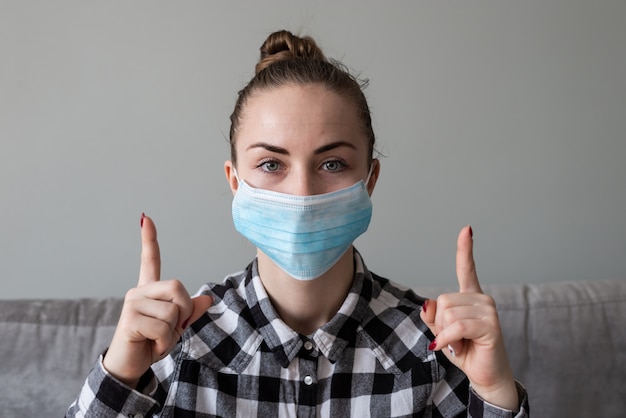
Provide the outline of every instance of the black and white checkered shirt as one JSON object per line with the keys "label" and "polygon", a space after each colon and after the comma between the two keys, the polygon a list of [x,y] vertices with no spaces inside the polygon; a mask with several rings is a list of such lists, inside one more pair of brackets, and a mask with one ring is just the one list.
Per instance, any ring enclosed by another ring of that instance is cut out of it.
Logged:
{"label": "black and white checkered shirt", "polygon": [[[481,400],[470,388],[466,376],[440,353],[431,352],[427,348],[433,336],[418,315],[423,301],[412,292],[368,271],[355,250],[356,275],[351,289],[337,316],[310,336],[303,336],[290,329],[277,315],[259,279],[255,260],[244,272],[227,277],[223,283],[206,285],[199,292],[214,296],[215,302],[205,315],[189,327],[172,353],[152,367],[141,380],[137,391],[128,388],[106,373],[100,360],[90,374],[78,398],[68,411],[68,416],[112,417],[116,416],[207,417],[349,417],[514,417],[513,413],[499,409]],[[522,410],[517,416],[527,416],[527,395],[519,385]]]}

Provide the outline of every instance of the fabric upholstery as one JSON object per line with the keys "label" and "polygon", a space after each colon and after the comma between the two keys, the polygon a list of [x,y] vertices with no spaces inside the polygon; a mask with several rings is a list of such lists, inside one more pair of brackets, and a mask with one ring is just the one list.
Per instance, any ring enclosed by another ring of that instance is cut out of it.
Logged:
{"label": "fabric upholstery", "polygon": [[101,352],[107,347],[113,334],[121,309],[122,301],[113,299],[92,300],[88,299],[73,300],[0,300],[0,417],[59,417],[64,415],[67,408],[80,390],[88,372]]}
{"label": "fabric upholstery", "polygon": [[[493,296],[496,301],[508,353],[516,378],[526,386],[529,394],[531,415],[538,417],[620,417],[626,407],[626,312],[626,280],[483,286],[485,291]],[[62,416],[76,395],[94,362],[110,341],[122,306],[122,299],[91,299],[51,300],[0,300],[0,416],[5,417],[46,416]],[[420,295],[435,298],[441,292],[455,290],[442,288],[415,289]]]}

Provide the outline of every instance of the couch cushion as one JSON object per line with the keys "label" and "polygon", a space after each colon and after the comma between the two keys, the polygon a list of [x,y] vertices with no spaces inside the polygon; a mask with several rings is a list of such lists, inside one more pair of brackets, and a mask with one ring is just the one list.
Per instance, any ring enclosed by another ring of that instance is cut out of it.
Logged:
{"label": "couch cushion", "polygon": [[88,372],[101,352],[108,346],[120,313],[122,301],[115,299],[82,299],[78,300],[0,300],[0,413],[1,417],[64,416],[65,412],[80,390]]}
{"label": "couch cushion", "polygon": [[502,326],[506,331],[508,347],[517,375],[527,386],[531,401],[531,412],[534,404],[537,416],[556,417],[591,416],[614,417],[623,416],[626,397],[626,307],[626,281],[620,282],[579,282],[525,286],[521,294],[511,295],[510,301],[503,300],[501,310]]}

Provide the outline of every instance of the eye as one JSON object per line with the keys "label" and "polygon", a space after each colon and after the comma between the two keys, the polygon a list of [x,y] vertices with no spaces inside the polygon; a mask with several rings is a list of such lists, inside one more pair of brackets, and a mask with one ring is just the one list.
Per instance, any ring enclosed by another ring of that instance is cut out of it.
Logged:
{"label": "eye", "polygon": [[337,160],[331,160],[323,163],[322,166],[324,170],[332,172],[340,171],[346,167],[346,165],[343,161]]}
{"label": "eye", "polygon": [[279,170],[280,168],[280,164],[278,161],[274,160],[264,160],[259,163],[257,167],[261,168],[263,171],[268,172],[274,172]]}

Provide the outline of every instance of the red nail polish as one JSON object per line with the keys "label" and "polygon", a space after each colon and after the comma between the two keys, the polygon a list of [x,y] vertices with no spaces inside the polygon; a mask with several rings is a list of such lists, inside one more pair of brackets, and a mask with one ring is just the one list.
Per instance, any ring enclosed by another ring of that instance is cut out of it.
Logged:
{"label": "red nail polish", "polygon": [[186,329],[189,320],[188,319],[184,321],[182,325],[182,329]]}
{"label": "red nail polish", "polygon": [[437,344],[437,341],[435,340],[434,339],[428,347],[428,350],[432,351],[436,348]]}
{"label": "red nail polish", "polygon": [[145,217],[145,213],[142,212],[141,218],[140,221],[140,226],[143,227],[143,225]]}
{"label": "red nail polish", "polygon": [[422,306],[422,309],[425,314],[427,311],[428,300],[425,300]]}
{"label": "red nail polish", "polygon": [[471,226],[469,226],[469,232],[471,237],[473,237],[473,231]]}

